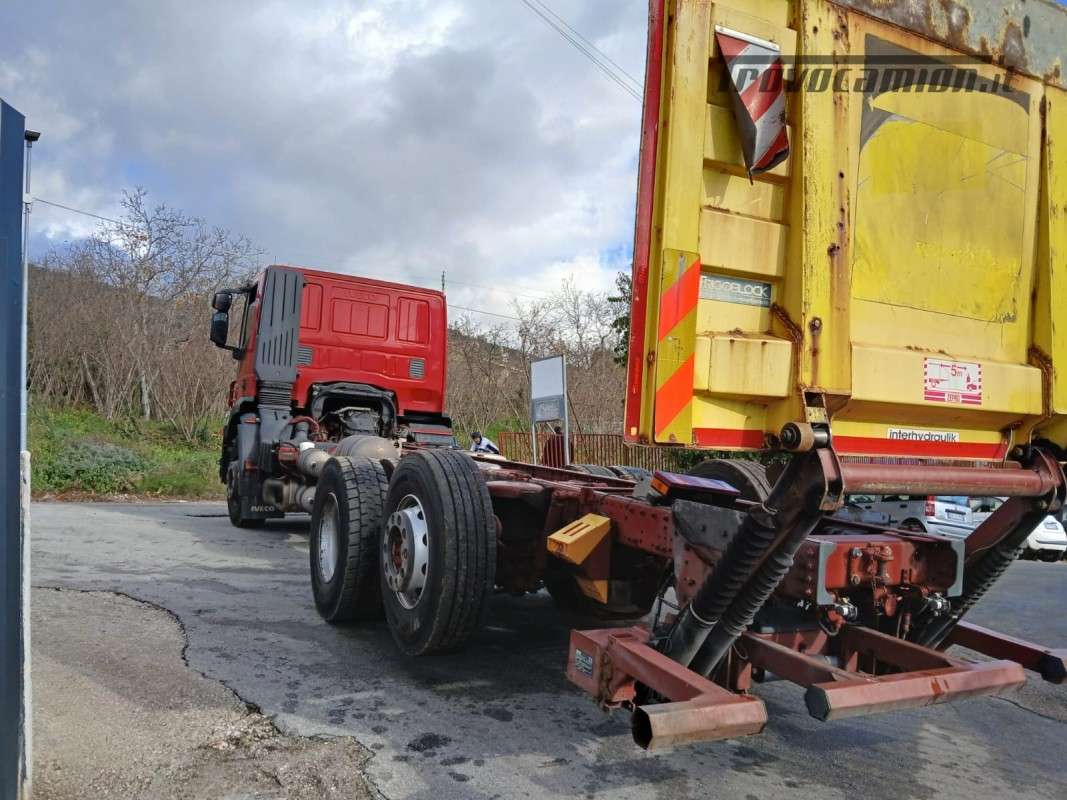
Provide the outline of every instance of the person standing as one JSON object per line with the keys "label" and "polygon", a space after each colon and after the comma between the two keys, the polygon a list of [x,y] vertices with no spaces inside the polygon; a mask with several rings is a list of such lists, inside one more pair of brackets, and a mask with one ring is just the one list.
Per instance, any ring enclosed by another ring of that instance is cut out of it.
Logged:
{"label": "person standing", "polygon": [[553,427],[553,433],[548,436],[542,450],[541,457],[542,464],[549,467],[562,468],[565,466],[565,455],[563,430],[559,425]]}

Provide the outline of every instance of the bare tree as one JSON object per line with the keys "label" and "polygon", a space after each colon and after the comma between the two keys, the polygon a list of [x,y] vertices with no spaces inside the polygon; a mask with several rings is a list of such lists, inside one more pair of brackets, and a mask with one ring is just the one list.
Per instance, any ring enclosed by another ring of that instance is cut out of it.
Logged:
{"label": "bare tree", "polygon": [[124,214],[120,222],[104,224],[90,239],[48,255],[33,272],[30,284],[30,341],[29,380],[33,394],[55,403],[89,403],[109,419],[121,414],[168,420],[189,439],[202,433],[206,419],[222,411],[229,374],[203,332],[210,294],[221,286],[250,278],[260,254],[248,240],[164,205],[150,206],[142,188],[123,195]]}

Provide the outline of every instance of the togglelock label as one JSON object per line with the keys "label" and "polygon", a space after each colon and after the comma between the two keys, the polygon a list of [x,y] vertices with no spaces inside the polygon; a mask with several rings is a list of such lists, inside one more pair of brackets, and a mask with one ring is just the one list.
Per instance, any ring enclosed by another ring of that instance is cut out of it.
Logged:
{"label": "togglelock label", "polygon": [[954,443],[960,441],[960,436],[958,432],[944,431],[920,430],[897,428],[888,428],[888,438],[892,440],[922,442],[931,442]]}
{"label": "togglelock label", "polygon": [[702,275],[700,286],[700,297],[704,299],[762,307],[769,307],[771,303],[771,283],[750,280],[708,275]]}

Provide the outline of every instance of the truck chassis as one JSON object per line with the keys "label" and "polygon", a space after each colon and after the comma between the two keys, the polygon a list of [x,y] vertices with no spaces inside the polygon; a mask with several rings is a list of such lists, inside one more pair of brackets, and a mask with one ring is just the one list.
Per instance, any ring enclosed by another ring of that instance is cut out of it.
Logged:
{"label": "truck chassis", "polygon": [[[415,656],[458,648],[482,621],[492,590],[526,593],[546,586],[562,606],[610,620],[644,618],[638,625],[571,631],[566,676],[604,708],[630,711],[635,743],[650,748],[759,733],[767,722],[767,710],[751,688],[771,675],[805,687],[806,708],[816,719],[827,720],[1001,693],[1022,684],[1027,669],[1056,684],[1067,678],[1067,650],[1053,650],[970,624],[962,619],[1016,558],[1030,529],[1062,505],[1067,483],[1057,460],[1037,447],[1016,461],[994,466],[873,463],[841,459],[829,445],[792,454],[773,484],[754,461],[706,461],[689,476],[658,472],[638,482],[427,447],[407,448],[398,462],[335,458],[327,469],[359,476],[339,499],[336,479],[320,481],[312,518],[311,572],[319,611],[331,623],[385,615],[400,649]],[[872,525],[839,514],[851,493],[953,494],[1010,498],[965,541]],[[323,575],[344,572],[345,592],[323,592]],[[974,662],[946,651],[955,645],[992,658]],[[357,512],[330,521],[327,509],[341,501]]]}

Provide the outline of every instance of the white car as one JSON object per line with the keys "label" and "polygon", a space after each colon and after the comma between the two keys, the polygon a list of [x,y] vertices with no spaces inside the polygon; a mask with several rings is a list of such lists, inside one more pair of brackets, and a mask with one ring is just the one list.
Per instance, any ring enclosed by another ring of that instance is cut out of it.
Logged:
{"label": "white car", "polygon": [[[843,513],[861,520],[911,530],[933,533],[958,538],[965,538],[1003,502],[1003,498],[972,498],[956,496],[851,495]],[[1061,559],[1067,551],[1067,533],[1059,520],[1049,515],[1027,538],[1024,556],[1052,562]]]}

